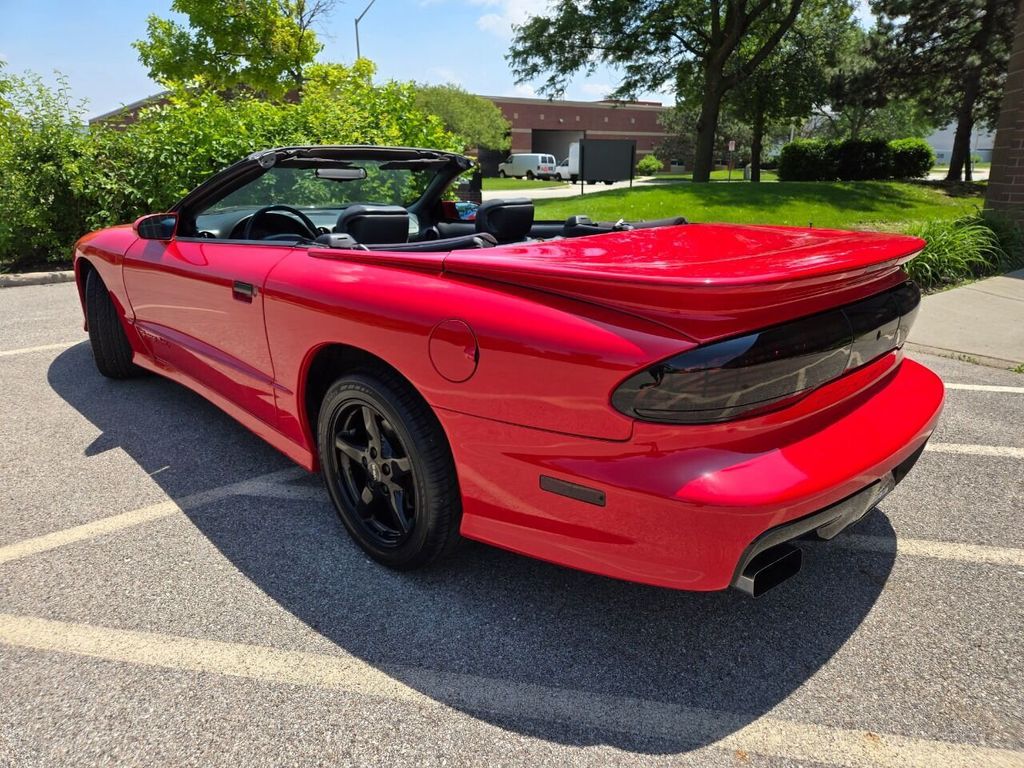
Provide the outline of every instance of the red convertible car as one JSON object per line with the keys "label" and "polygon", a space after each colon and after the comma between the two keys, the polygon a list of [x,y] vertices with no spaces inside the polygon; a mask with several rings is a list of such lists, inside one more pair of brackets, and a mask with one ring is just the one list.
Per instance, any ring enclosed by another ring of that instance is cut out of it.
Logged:
{"label": "red convertible car", "polygon": [[308,470],[319,471],[349,534],[371,557],[393,568],[413,568],[445,555],[463,536],[563,565],[623,579],[687,590],[738,588],[756,596],[796,573],[800,566],[799,537],[831,538],[869,511],[910,470],[934,428],[944,399],[941,380],[901,352],[919,303],[919,292],[900,267],[924,247],[913,237],[801,228],[687,223],[683,218],[649,222],[537,221],[527,199],[485,201],[471,222],[461,218],[447,190],[473,163],[463,156],[426,149],[326,146],[277,148],[257,153],[210,178],[169,211],[84,236],[76,245],[75,271],[96,364],[102,374],[119,379],[149,370],[191,387]]}

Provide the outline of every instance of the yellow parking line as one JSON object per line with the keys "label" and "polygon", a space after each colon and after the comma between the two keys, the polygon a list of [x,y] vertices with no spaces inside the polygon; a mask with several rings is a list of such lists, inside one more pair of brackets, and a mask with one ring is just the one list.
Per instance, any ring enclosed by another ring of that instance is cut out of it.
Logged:
{"label": "yellow parking line", "polygon": [[65,653],[118,662],[325,689],[430,707],[445,705],[472,712],[517,718],[521,717],[754,753],[795,761],[809,761],[861,768],[907,768],[912,766],[954,768],[1022,768],[1024,752],[820,725],[766,717],[749,722],[743,715],[690,708],[666,702],[618,696],[478,676],[404,667],[378,668],[348,653],[320,654],[146,632],[130,631],[0,613],[0,643],[43,651]]}
{"label": "yellow parking line", "polygon": [[168,500],[127,512],[99,519],[83,524],[17,542],[0,548],[0,564],[19,559],[74,543],[84,541],[180,513],[184,510],[197,507],[229,496],[247,493],[251,489],[258,491],[267,484],[276,481],[291,479],[303,475],[304,471],[298,468],[291,468],[277,472],[270,473],[251,479],[188,495],[177,500]]}

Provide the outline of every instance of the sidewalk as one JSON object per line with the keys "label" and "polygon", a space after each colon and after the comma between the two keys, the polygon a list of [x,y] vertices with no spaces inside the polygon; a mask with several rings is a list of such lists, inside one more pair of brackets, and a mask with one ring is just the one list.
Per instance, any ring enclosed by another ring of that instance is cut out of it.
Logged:
{"label": "sidewalk", "polygon": [[[533,199],[541,199],[575,197],[581,197],[581,185],[553,182],[560,185],[546,188],[525,188],[521,190],[484,190],[481,197],[485,201],[495,199],[504,199],[518,197],[527,197]],[[582,185],[583,194],[590,194],[614,190],[627,189],[631,186],[629,181],[622,181],[607,185],[603,183]],[[659,180],[654,177],[636,177],[633,181],[632,187],[658,186],[668,183],[690,183],[677,180]]]}
{"label": "sidewalk", "polygon": [[907,347],[913,350],[972,359],[983,364],[1011,369],[1024,363],[1024,269],[1002,276],[994,277],[962,287],[924,297],[919,315],[910,333]]}

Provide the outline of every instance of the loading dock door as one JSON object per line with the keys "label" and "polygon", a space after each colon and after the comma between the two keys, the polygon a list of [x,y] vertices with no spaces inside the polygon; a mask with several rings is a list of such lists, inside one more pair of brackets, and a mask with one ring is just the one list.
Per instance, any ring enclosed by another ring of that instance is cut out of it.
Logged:
{"label": "loading dock door", "polygon": [[532,151],[536,153],[545,153],[553,155],[557,163],[569,156],[569,146],[574,142],[582,140],[585,135],[584,131],[574,130],[543,130],[533,129],[532,134]]}

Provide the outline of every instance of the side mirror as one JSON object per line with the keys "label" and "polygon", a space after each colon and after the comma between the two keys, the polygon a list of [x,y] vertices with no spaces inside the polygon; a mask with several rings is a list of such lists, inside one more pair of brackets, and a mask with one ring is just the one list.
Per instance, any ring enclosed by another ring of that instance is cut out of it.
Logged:
{"label": "side mirror", "polygon": [[166,241],[172,238],[176,229],[178,218],[176,213],[159,213],[141,217],[134,222],[133,228],[140,238],[150,240],[157,240]]}

